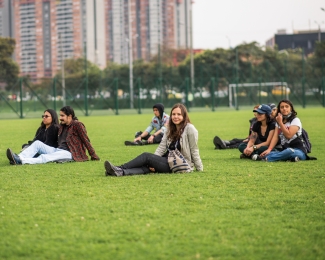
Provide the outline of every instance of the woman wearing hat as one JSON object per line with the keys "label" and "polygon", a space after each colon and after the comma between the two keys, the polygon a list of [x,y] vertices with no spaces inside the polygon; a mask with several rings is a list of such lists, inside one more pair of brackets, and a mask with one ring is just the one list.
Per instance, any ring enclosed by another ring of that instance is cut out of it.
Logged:
{"label": "woman wearing hat", "polygon": [[[279,112],[275,119],[276,121],[276,128],[278,131],[278,133],[274,135],[268,149],[264,151],[261,155],[257,160],[262,160],[263,156],[267,162],[281,161],[286,161],[290,160],[294,162],[301,160],[306,160],[307,158],[303,144],[298,137],[302,132],[302,124],[300,120],[297,116],[297,113],[294,109],[292,102],[288,100],[281,100],[279,103],[277,108]],[[276,145],[280,141],[283,148],[285,148],[281,151],[274,151],[273,149]]]}
{"label": "woman wearing hat", "polygon": [[255,160],[259,158],[256,156],[267,150],[275,131],[275,123],[271,116],[272,110],[268,105],[262,104],[257,108],[252,111],[256,113],[257,122],[253,125],[252,130],[248,143],[241,143],[238,148],[241,153],[240,158],[242,159],[247,158],[251,158]]}

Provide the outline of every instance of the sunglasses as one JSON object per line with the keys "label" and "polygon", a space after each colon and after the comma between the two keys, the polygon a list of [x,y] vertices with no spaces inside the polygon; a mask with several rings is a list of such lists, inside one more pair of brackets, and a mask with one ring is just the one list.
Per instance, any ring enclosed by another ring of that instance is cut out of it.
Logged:
{"label": "sunglasses", "polygon": [[46,115],[42,115],[42,118],[47,118],[52,116]]}

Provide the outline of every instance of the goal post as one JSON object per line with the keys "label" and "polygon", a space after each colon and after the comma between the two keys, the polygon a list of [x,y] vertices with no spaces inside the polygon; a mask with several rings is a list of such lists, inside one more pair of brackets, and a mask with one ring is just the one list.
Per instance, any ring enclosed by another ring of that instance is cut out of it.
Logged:
{"label": "goal post", "polygon": [[288,100],[289,98],[290,88],[289,90],[288,86],[287,82],[262,82],[258,83],[247,83],[233,84],[229,84],[228,89],[229,103],[229,107],[233,107],[238,108],[238,97],[241,93],[240,91],[238,94],[238,89],[249,88],[255,88],[258,93],[258,95],[266,95],[266,96],[270,93],[265,92],[265,87],[272,87],[272,89],[271,93],[277,95],[284,95]]}

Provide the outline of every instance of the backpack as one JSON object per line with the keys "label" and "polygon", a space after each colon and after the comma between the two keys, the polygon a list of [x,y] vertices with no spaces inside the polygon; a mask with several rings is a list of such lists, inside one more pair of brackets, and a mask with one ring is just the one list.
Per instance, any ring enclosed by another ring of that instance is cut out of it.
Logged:
{"label": "backpack", "polygon": [[302,128],[302,132],[301,135],[296,134],[297,136],[301,141],[306,151],[306,153],[311,153],[312,144],[311,143],[309,139],[309,138],[308,134],[306,130]]}

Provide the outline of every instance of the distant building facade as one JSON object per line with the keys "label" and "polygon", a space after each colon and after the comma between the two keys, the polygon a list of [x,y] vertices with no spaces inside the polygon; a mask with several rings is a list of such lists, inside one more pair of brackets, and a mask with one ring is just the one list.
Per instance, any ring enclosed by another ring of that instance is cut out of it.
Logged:
{"label": "distant building facade", "polygon": [[266,42],[266,47],[274,48],[276,45],[278,48],[278,50],[293,49],[299,48],[304,49],[305,54],[307,55],[314,52],[316,44],[316,42],[321,41],[325,41],[325,33],[319,32],[321,31],[295,31],[294,34],[286,34],[286,32],[282,30],[281,30],[270,39]]}
{"label": "distant building facade", "polygon": [[[121,64],[128,63],[129,57],[128,49],[129,39],[129,17],[131,19],[133,55],[133,59],[137,59],[150,60],[151,56],[157,54],[162,46],[175,49],[186,48],[190,48],[190,16],[191,0],[106,0],[105,5],[107,38],[107,60],[113,62]],[[131,4],[130,8],[131,14],[128,13],[128,4]]]}
{"label": "distant building facade", "polygon": [[15,59],[20,67],[21,75],[29,75],[33,78],[52,77],[61,67],[62,59],[83,57],[86,53],[87,59],[104,68],[106,64],[105,51],[104,0],[89,1],[83,0],[0,0],[0,33],[2,37],[11,37],[16,39]]}
{"label": "distant building facade", "polygon": [[[132,42],[133,48],[132,52],[133,60],[137,59],[150,60],[153,55],[157,55],[160,48],[186,49],[190,48],[190,16],[191,0],[0,0],[0,36],[15,38],[16,44],[14,58],[20,67],[21,75],[29,75],[33,78],[52,77],[61,69],[62,60],[70,58],[86,57],[90,61],[102,68],[106,66],[108,61],[120,64],[125,64],[129,62],[129,52],[128,48],[129,38],[129,17],[131,18]],[[130,16],[128,12],[129,2],[131,10]]]}

